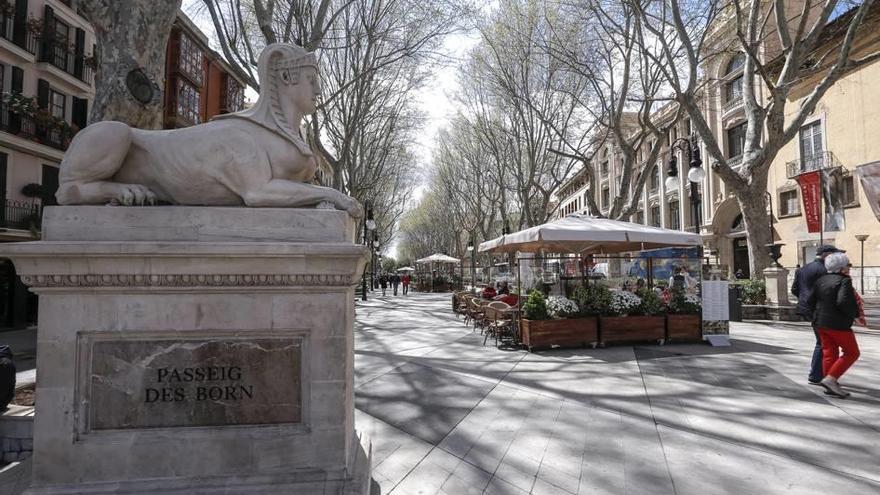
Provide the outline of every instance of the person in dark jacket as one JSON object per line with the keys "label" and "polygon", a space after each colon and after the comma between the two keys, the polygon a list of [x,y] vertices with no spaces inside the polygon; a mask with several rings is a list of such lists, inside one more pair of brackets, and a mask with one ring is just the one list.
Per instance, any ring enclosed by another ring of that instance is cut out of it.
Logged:
{"label": "person in dark jacket", "polygon": [[[824,261],[829,254],[846,252],[830,245],[823,245],[816,250],[816,259],[795,271],[795,279],[790,291],[798,299],[797,312],[804,320],[813,322],[813,314],[807,302],[818,278],[826,273]],[[808,377],[808,382],[815,385],[819,385],[824,376],[822,365],[822,348],[820,336],[814,324],[813,329],[816,340],[812,357],[810,371]]]}
{"label": "person in dark jacket", "polygon": [[391,278],[391,282],[393,289],[393,295],[396,296],[398,291],[398,288],[400,284],[401,280],[399,274],[394,273]]}
{"label": "person in dark jacket", "polygon": [[386,296],[386,290],[388,286],[388,277],[384,274],[380,276],[379,280],[379,284],[381,288],[382,292],[382,296]]}
{"label": "person in dark jacket", "polygon": [[16,369],[13,360],[13,354],[11,349],[7,344],[0,346],[0,411],[5,410],[15,397],[16,374]]}
{"label": "person in dark jacket", "polygon": [[854,321],[859,315],[858,303],[849,273],[849,260],[844,253],[834,253],[827,256],[825,260],[826,273],[819,277],[814,286],[807,301],[813,315],[813,323],[820,336],[823,353],[823,369],[826,376],[819,382],[829,394],[845,398],[849,393],[842,389],[838,382],[839,378],[846,372],[859,357],[860,351],[851,327]]}

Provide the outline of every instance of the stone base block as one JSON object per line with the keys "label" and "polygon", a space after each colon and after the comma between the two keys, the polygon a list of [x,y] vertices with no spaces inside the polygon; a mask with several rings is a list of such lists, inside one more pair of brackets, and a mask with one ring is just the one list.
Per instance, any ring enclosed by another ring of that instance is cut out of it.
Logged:
{"label": "stone base block", "polygon": [[47,207],[44,241],[0,246],[0,255],[11,258],[24,283],[40,296],[37,360],[40,364],[34,432],[33,483],[30,494],[116,493],[362,494],[369,483],[369,456],[354,434],[353,359],[354,293],[368,250],[352,243],[354,222],[345,213],[333,210],[171,207]]}

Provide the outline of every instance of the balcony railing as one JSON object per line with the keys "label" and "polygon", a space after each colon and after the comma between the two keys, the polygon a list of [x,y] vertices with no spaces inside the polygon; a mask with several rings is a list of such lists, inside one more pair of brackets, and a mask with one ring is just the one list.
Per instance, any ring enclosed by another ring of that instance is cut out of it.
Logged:
{"label": "balcony railing", "polygon": [[840,165],[833,153],[829,151],[816,154],[791,161],[786,164],[787,178],[794,178],[805,173],[834,168],[839,168]]}
{"label": "balcony railing", "polygon": [[31,54],[37,54],[40,46],[39,40],[34,33],[22,26],[19,28],[24,31],[23,36],[15,37],[15,24],[13,16],[4,13],[0,15],[0,37],[14,43]]}
{"label": "balcony railing", "polygon": [[722,109],[722,116],[726,116],[730,113],[743,106],[743,98],[740,96],[736,97],[733,97],[724,103]]}
{"label": "balcony railing", "polygon": [[41,205],[26,202],[7,200],[1,209],[0,207],[0,227],[7,229],[34,230],[39,230],[41,227]]}
{"label": "balcony railing", "polygon": [[72,136],[66,136],[63,129],[56,127],[48,127],[40,123],[31,115],[23,114],[11,111],[6,104],[0,103],[0,130],[16,135],[22,138],[30,140],[64,151],[68,148],[70,138],[71,140]]}
{"label": "balcony railing", "polygon": [[90,85],[93,84],[94,71],[90,65],[86,63],[87,56],[83,55],[78,55],[66,46],[66,40],[60,40],[56,42],[54,40],[49,47],[43,52],[43,62],[47,62],[65,72]]}

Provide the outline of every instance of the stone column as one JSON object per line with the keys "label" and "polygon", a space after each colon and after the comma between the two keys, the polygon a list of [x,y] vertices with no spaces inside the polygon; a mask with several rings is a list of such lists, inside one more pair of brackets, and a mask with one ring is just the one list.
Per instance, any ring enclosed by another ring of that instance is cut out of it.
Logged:
{"label": "stone column", "polygon": [[769,304],[775,306],[790,306],[789,295],[788,276],[789,271],[782,267],[770,267],[763,270],[766,288],[766,294]]}
{"label": "stone column", "polygon": [[369,483],[369,450],[355,434],[353,398],[353,349],[354,289],[364,264],[367,249],[353,242],[355,225],[346,213],[333,210],[256,208],[176,207],[52,207],[45,209],[43,241],[2,246],[2,255],[11,258],[26,284],[40,296],[33,482],[28,494],[116,493],[365,494]]}

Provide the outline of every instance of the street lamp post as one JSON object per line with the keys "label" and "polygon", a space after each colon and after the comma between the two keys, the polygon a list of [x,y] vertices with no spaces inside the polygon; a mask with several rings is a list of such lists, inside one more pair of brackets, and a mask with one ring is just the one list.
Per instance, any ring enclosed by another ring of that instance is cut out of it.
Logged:
{"label": "street lamp post", "polygon": [[[363,244],[367,247],[369,239],[369,247],[372,253],[372,236],[369,234],[375,229],[376,225],[373,216],[373,211],[371,203],[369,201],[365,202],[366,214],[364,218],[363,233]],[[366,267],[365,265],[362,277],[362,300],[367,302],[367,286]]]}
{"label": "street lamp post", "polygon": [[680,183],[678,175],[677,162],[675,155],[675,149],[688,152],[689,170],[687,177],[691,184],[689,190],[692,212],[692,219],[696,233],[698,234],[701,226],[699,183],[705,179],[706,173],[702,166],[702,161],[699,146],[695,135],[689,138],[682,137],[675,140],[670,146],[670,159],[668,163],[668,176],[665,183],[667,190],[673,190],[678,189]]}
{"label": "street lamp post", "polygon": [[376,263],[376,256],[379,252],[379,245],[378,232],[374,230],[372,233],[371,258],[371,273],[370,277],[371,291],[377,289],[377,283],[376,276],[377,278]]}
{"label": "street lamp post", "polygon": [[867,234],[860,234],[855,236],[860,243],[860,291],[863,296],[864,294],[864,242],[868,239],[869,235]]}
{"label": "street lamp post", "polygon": [[467,250],[471,256],[471,273],[472,277],[471,284],[471,293],[475,292],[476,286],[476,273],[475,260],[476,252],[473,239],[468,241]]}

